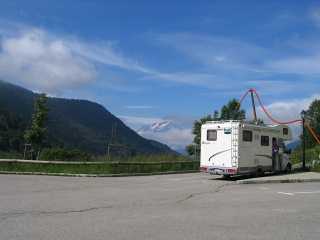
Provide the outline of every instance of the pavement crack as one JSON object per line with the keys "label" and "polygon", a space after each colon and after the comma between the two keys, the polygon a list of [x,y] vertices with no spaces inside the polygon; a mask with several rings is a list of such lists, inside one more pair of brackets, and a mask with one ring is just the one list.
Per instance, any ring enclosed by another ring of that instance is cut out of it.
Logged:
{"label": "pavement crack", "polygon": [[42,215],[47,216],[54,215],[78,213],[82,213],[99,210],[104,209],[109,209],[113,207],[114,206],[108,205],[107,206],[103,206],[87,208],[77,210],[73,210],[53,211],[25,211],[9,212],[0,214],[0,222],[4,221],[10,218],[14,218],[26,215],[32,215],[40,216]]}
{"label": "pavement crack", "polygon": [[192,193],[183,198],[176,201],[176,203],[181,203],[187,201],[196,196],[207,194],[212,194],[220,192],[222,189],[228,185],[232,184],[230,183],[226,183],[224,184],[223,184],[219,186],[213,190],[209,191],[205,191],[201,192]]}
{"label": "pavement crack", "polygon": [[184,198],[182,199],[177,200],[176,203],[181,203],[188,200],[192,198],[196,195],[202,194],[200,193],[193,193],[191,194],[190,194]]}
{"label": "pavement crack", "polygon": [[78,213],[82,213],[92,211],[103,209],[113,208],[112,207],[112,206],[103,206],[99,207],[93,207],[84,209],[74,210],[57,211],[42,211],[38,212],[38,214],[43,215],[50,215],[63,214]]}

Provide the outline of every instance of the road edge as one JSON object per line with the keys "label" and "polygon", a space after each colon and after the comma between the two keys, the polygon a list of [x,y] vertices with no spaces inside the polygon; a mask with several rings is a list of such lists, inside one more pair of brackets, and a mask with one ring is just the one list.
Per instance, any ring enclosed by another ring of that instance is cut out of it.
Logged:
{"label": "road edge", "polygon": [[320,178],[315,178],[311,179],[282,179],[258,180],[239,180],[238,179],[237,184],[259,184],[276,183],[295,183],[312,182],[320,182]]}
{"label": "road edge", "polygon": [[0,174],[5,175],[35,175],[54,176],[73,177],[121,177],[140,176],[163,175],[176,174],[180,174],[195,173],[199,172],[199,170],[188,170],[184,171],[175,171],[163,172],[143,173],[131,173],[111,174],[82,174],[62,173],[55,173],[35,172],[18,172],[4,171],[0,171]]}

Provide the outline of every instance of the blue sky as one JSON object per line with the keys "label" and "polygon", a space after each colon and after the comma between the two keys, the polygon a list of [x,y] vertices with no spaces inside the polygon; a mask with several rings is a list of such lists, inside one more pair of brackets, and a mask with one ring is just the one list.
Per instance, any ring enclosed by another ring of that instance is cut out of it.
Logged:
{"label": "blue sky", "polygon": [[89,99],[100,103],[117,116],[127,117],[127,121],[140,119],[142,124],[169,116],[180,116],[193,119],[212,112],[233,97],[238,98],[250,87],[256,88],[261,94],[263,99],[275,116],[281,119],[296,117],[301,109],[306,107],[311,100],[319,96],[320,54],[320,3],[316,1],[149,1],[90,1],[32,0],[28,1],[2,0],[0,11],[0,78],[26,87],[36,91],[43,91],[55,96]]}

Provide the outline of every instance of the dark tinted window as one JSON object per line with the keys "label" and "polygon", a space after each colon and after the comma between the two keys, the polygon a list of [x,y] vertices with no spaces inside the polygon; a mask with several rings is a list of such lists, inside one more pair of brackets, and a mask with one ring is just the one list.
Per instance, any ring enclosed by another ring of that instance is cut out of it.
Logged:
{"label": "dark tinted window", "polygon": [[243,141],[248,142],[252,142],[252,140],[253,136],[252,131],[247,130],[243,130]]}
{"label": "dark tinted window", "polygon": [[207,130],[207,140],[210,141],[216,141],[217,139],[217,131],[215,130]]}
{"label": "dark tinted window", "polygon": [[288,135],[289,130],[287,129],[289,128],[283,128],[283,135]]}
{"label": "dark tinted window", "polygon": [[269,146],[270,142],[269,144],[269,136],[261,136],[261,146]]}

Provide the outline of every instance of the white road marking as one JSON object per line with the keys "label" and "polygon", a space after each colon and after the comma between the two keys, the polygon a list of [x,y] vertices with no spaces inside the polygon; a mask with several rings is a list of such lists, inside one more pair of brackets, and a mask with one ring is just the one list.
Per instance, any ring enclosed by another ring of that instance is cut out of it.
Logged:
{"label": "white road marking", "polygon": [[320,192],[320,191],[306,191],[302,192],[295,192],[295,194],[319,194]]}
{"label": "white road marking", "polygon": [[280,194],[292,196],[296,194],[320,194],[320,191],[303,191],[299,192],[278,192],[278,194]]}
{"label": "white road marking", "polygon": [[278,192],[278,194],[281,194],[293,196],[294,194],[293,193],[283,192]]}

